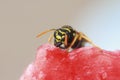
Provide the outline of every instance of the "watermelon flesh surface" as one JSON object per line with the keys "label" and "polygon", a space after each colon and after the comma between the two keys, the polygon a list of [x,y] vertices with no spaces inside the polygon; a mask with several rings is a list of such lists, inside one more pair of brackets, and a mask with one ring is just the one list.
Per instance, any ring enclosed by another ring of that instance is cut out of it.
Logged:
{"label": "watermelon flesh surface", "polygon": [[103,50],[93,47],[84,47],[77,49],[72,50],[71,52],[67,52],[67,51],[61,49],[49,44],[45,44],[41,46],[37,49],[37,52],[35,60],[30,64],[28,66],[25,71],[22,75],[20,79],[21,80],[120,80],[120,50],[115,51],[111,51]]}

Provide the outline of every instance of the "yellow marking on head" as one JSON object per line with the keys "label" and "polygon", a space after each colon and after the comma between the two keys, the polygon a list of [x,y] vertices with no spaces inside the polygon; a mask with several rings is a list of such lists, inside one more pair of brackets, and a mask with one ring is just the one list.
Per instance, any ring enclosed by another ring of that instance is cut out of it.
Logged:
{"label": "yellow marking on head", "polygon": [[57,43],[58,42],[64,43],[65,42],[57,39],[55,39]]}
{"label": "yellow marking on head", "polygon": [[58,31],[62,34],[61,37],[60,35],[61,39],[65,38],[66,33],[60,30]]}
{"label": "yellow marking on head", "polygon": [[66,33],[60,30],[57,31],[60,32],[62,34],[66,34]]}
{"label": "yellow marking on head", "polygon": [[62,36],[62,38],[65,38],[65,36]]}
{"label": "yellow marking on head", "polygon": [[60,42],[61,41],[56,39],[56,42]]}
{"label": "yellow marking on head", "polygon": [[64,29],[70,32],[72,31],[68,28],[62,28]]}
{"label": "yellow marking on head", "polygon": [[58,35],[55,37],[60,40],[62,37]]}

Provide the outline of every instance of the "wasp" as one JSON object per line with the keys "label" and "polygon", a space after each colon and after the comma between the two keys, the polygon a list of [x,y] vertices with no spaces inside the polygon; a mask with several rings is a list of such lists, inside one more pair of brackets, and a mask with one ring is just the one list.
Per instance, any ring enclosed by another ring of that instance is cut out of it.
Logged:
{"label": "wasp", "polygon": [[96,47],[100,48],[94,44],[84,33],[80,32],[77,31],[70,26],[69,25],[65,25],[60,28],[56,29],[50,29],[43,32],[37,35],[37,37],[39,37],[47,33],[48,32],[53,31],[55,32],[51,35],[50,36],[48,40],[50,43],[54,36],[54,44],[55,46],[60,48],[69,50],[70,48],[73,49],[79,48],[84,46],[84,43],[87,42],[94,46],[95,47]]}

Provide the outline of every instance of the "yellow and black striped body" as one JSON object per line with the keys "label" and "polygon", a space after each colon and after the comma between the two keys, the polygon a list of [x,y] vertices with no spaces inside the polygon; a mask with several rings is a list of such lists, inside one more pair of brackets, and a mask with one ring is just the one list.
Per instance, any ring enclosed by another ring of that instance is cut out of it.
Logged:
{"label": "yellow and black striped body", "polygon": [[[54,35],[54,44],[56,47],[60,47],[60,48],[64,49],[68,48],[71,44],[73,40],[77,33],[71,26],[65,25],[66,26],[62,26],[61,28],[55,30]],[[83,40],[80,41],[77,39],[74,44],[74,45],[70,47],[72,48],[76,48],[81,47],[81,41]],[[67,35],[67,45],[65,45],[65,35]]]}

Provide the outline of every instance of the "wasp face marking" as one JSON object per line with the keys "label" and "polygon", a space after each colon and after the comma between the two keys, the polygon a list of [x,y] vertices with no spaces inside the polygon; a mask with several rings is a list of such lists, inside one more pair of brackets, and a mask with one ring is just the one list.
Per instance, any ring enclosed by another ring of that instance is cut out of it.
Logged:
{"label": "wasp face marking", "polygon": [[62,44],[64,43],[64,37],[65,33],[60,31],[61,30],[56,30],[54,33],[54,45],[58,47]]}

